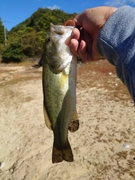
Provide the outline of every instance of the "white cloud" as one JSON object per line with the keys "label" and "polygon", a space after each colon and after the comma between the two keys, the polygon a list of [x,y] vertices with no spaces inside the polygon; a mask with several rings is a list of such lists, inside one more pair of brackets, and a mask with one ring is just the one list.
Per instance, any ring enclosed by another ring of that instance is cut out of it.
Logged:
{"label": "white cloud", "polygon": [[56,5],[52,5],[54,6],[48,6],[47,8],[52,10],[56,9],[60,9],[60,7]]}
{"label": "white cloud", "polygon": [[107,2],[106,1],[105,5],[116,6],[130,5],[133,4],[131,5],[135,4],[135,0],[111,0]]}

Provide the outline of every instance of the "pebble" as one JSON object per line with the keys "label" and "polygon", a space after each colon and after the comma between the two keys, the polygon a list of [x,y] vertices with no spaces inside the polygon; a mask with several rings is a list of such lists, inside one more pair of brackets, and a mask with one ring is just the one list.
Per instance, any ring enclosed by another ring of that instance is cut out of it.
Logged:
{"label": "pebble", "polygon": [[4,162],[0,162],[0,168],[1,170],[4,166],[5,165]]}
{"label": "pebble", "polygon": [[123,148],[127,149],[130,148],[130,145],[126,144],[123,144]]}
{"label": "pebble", "polygon": [[109,72],[109,75],[112,75],[112,72]]}

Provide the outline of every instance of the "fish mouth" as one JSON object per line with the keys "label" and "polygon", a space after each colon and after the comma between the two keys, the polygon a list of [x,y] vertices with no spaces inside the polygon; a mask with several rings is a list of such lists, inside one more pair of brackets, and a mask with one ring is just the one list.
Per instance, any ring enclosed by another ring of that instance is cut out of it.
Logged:
{"label": "fish mouth", "polygon": [[52,33],[53,32],[59,35],[61,35],[65,33],[64,26],[61,25],[57,26],[59,25],[55,25],[51,23],[50,26],[50,32]]}
{"label": "fish mouth", "polygon": [[53,33],[57,34],[58,35],[62,35],[67,31],[71,30],[75,27],[71,26],[67,26],[59,25],[55,25],[51,23],[50,24],[50,32]]}

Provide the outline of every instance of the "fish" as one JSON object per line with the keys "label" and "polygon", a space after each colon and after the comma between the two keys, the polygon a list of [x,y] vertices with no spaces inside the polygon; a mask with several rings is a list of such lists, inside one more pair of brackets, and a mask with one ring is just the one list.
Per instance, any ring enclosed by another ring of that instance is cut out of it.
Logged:
{"label": "fish", "polygon": [[43,86],[43,107],[45,123],[47,127],[53,131],[53,136],[52,159],[52,163],[58,163],[64,160],[68,162],[73,162],[74,160],[73,153],[68,138],[68,130],[75,133],[79,128],[79,123],[77,111],[76,106],[76,84],[77,64],[77,60],[75,56],[71,54],[70,50],[66,43],[71,36],[73,26],[55,25],[51,23],[50,28],[49,34],[47,35],[44,47],[43,60],[42,84]]}

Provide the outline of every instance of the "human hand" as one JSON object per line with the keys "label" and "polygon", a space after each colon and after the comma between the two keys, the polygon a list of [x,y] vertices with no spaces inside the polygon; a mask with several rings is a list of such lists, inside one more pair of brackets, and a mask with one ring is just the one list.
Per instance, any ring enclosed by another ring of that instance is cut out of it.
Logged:
{"label": "human hand", "polygon": [[71,51],[74,55],[78,55],[82,60],[87,61],[99,60],[99,59],[103,58],[99,53],[97,49],[97,42],[99,35],[100,32],[103,26],[111,15],[118,9],[114,7],[101,6],[103,7],[101,7],[91,8],[86,10],[74,18],[75,25],[76,29],[75,27],[72,32],[71,38],[67,45],[69,46]]}

